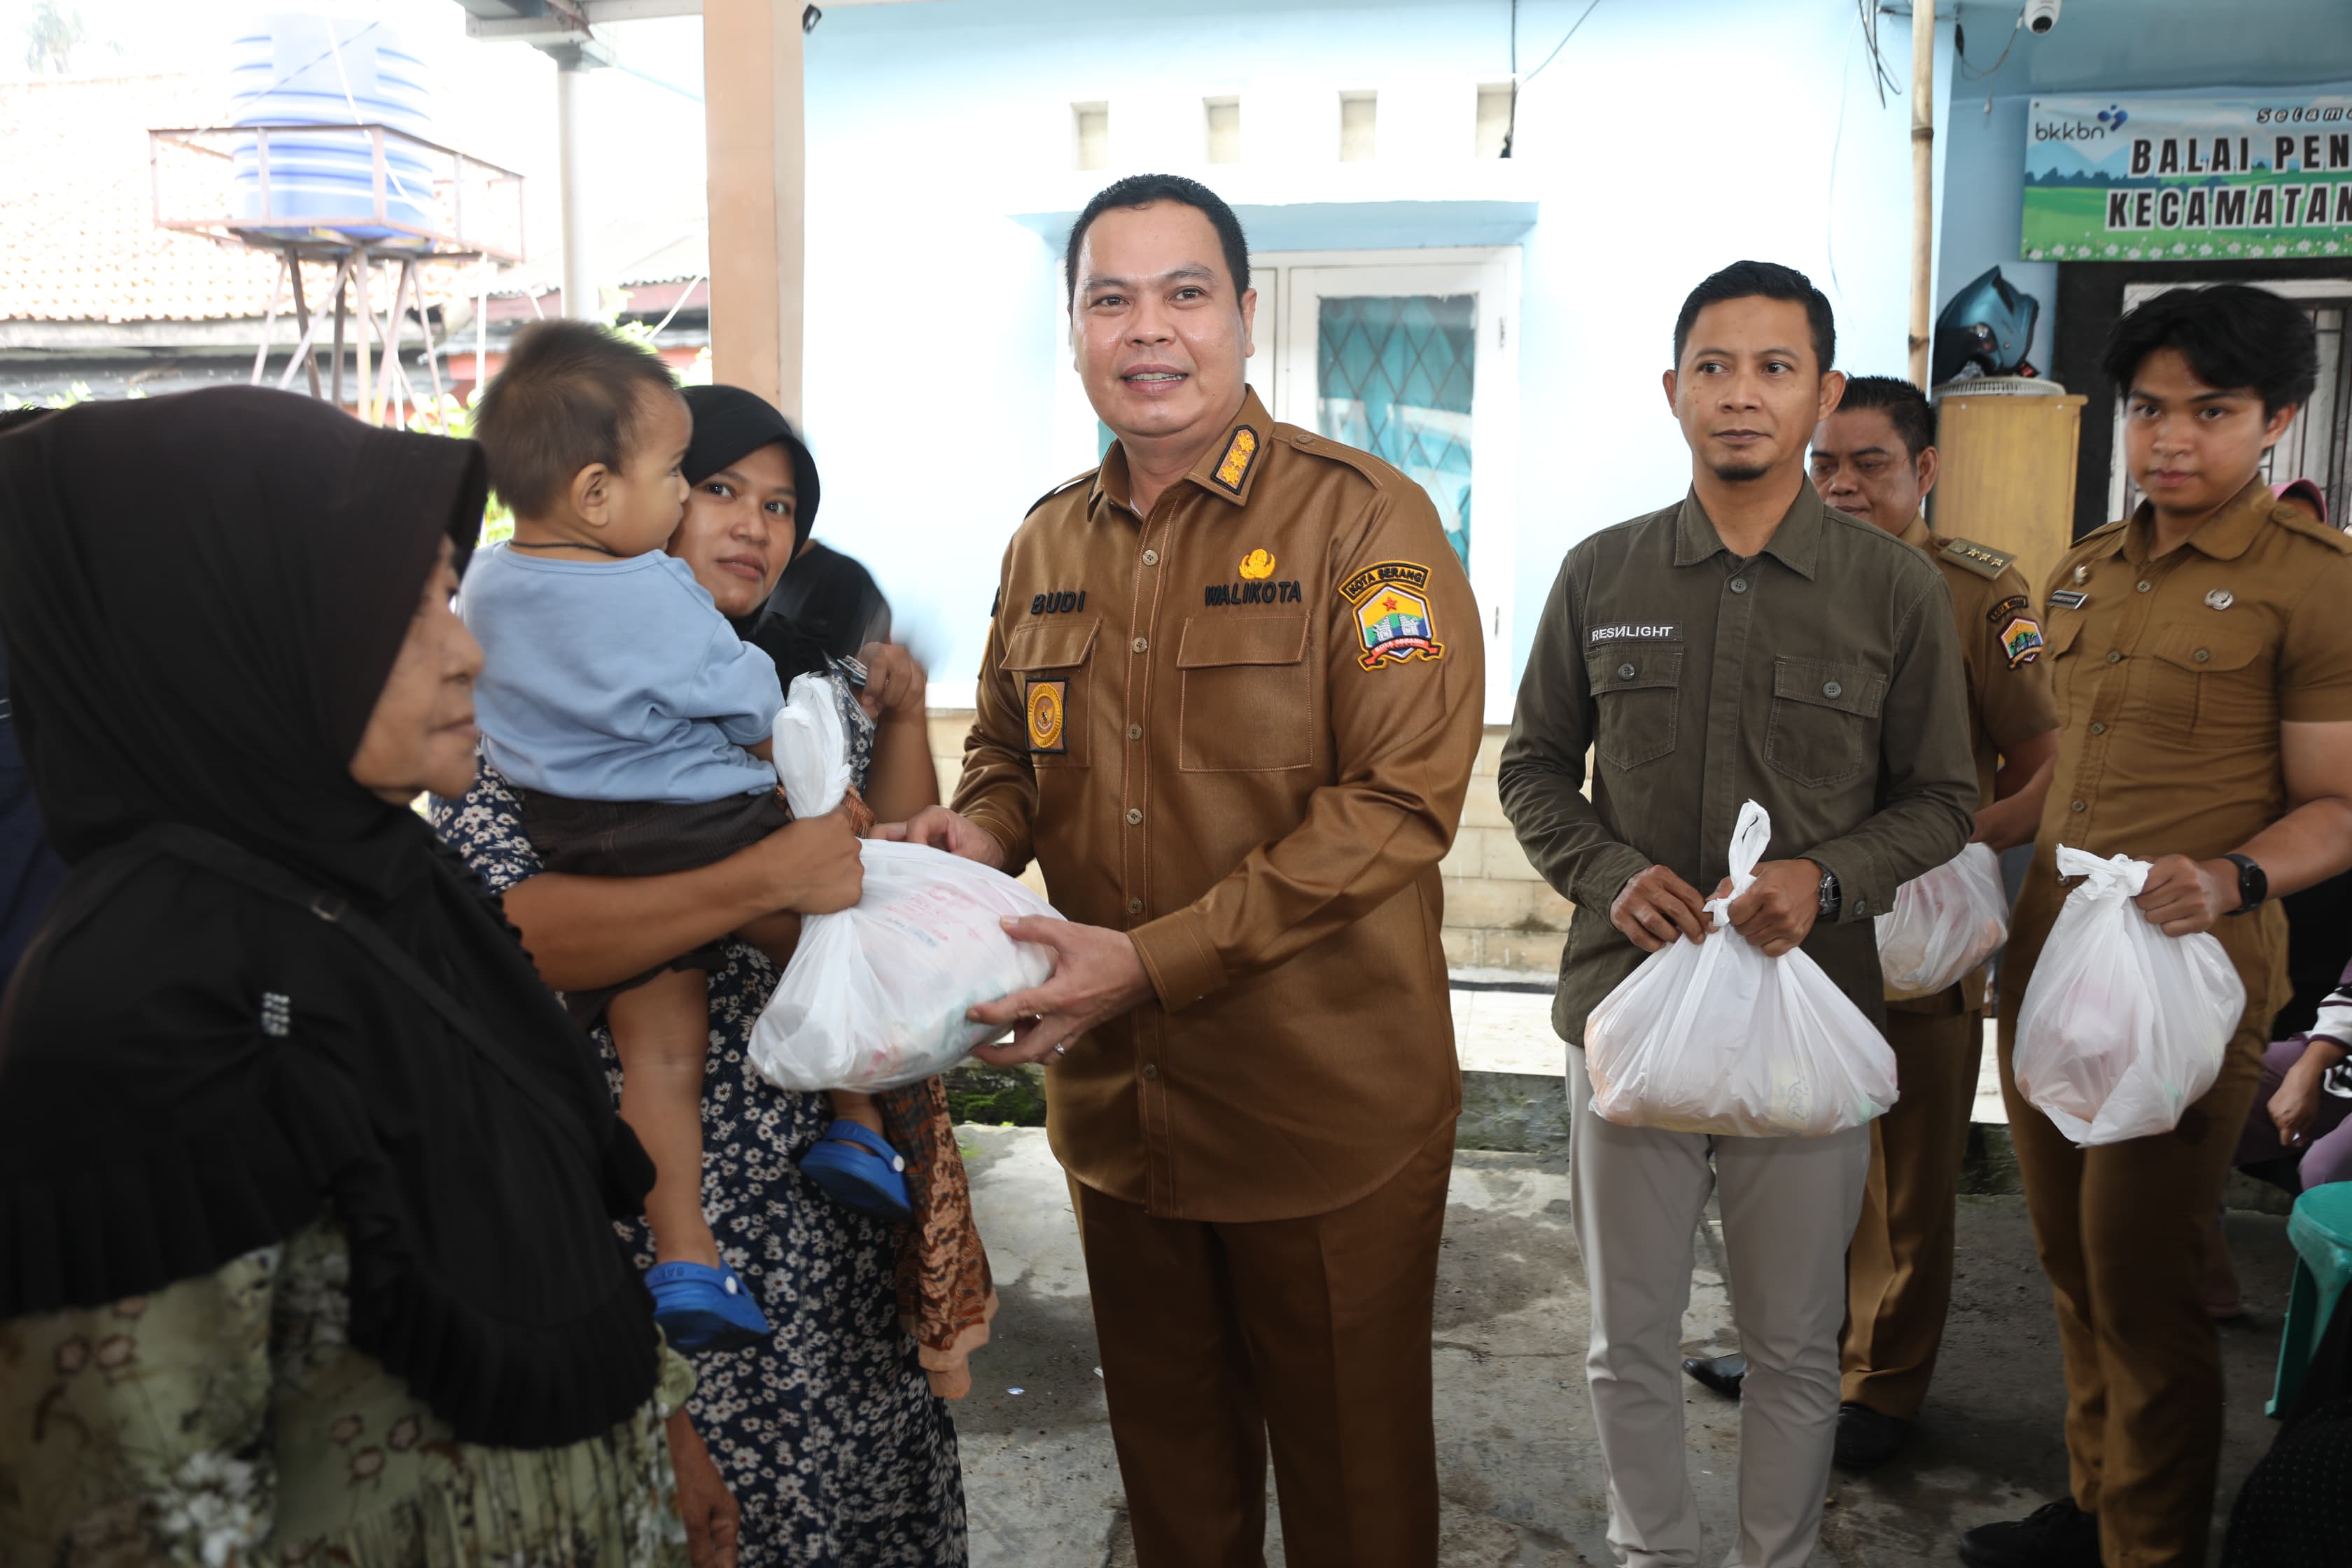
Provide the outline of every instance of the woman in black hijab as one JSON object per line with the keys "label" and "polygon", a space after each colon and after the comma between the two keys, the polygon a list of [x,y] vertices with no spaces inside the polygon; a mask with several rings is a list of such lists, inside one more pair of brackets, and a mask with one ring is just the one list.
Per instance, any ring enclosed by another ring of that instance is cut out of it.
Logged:
{"label": "woman in black hijab", "polygon": [[591,1055],[490,901],[407,805],[425,788],[462,786],[472,772],[471,682],[481,656],[448,607],[457,566],[478,528],[485,482],[472,445],[368,428],[310,399],[241,387],[70,410],[0,441],[0,599],[18,732],[50,836],[73,868],[0,1005],[0,1557],[49,1560],[107,1546],[125,1560],[382,1563],[540,1557],[615,1565],[683,1558],[682,1497],[701,1561],[731,1562],[732,1510],[681,1409],[690,1375],[659,1347],[644,1290],[616,1246],[611,1220],[640,1210],[651,1167],[606,1099]]}
{"label": "woman in black hijab", "polygon": [[[434,822],[503,898],[548,983],[567,989],[613,984],[708,942],[724,947],[707,972],[710,1041],[703,1079],[704,1208],[724,1257],[752,1289],[777,1333],[766,1346],[698,1357],[694,1414],[741,1510],[744,1568],[950,1568],[968,1560],[958,1443],[945,1402],[970,1388],[969,1353],[986,1340],[996,1303],[942,1087],[938,1079],[878,1096],[889,1141],[905,1157],[914,1222],[894,1226],[849,1211],[821,1194],[801,1167],[833,1120],[825,1095],[780,1091],[751,1065],[748,1039],[779,978],[767,957],[729,937],[749,919],[793,905],[814,857],[832,852],[824,840],[795,837],[824,823],[794,824],[717,864],[667,876],[601,879],[547,871],[524,830],[517,795],[488,763],[467,790],[435,804]],[[780,677],[832,672],[852,739],[854,770],[866,803],[887,821],[937,801],[919,669],[902,648],[869,648],[862,688],[814,640],[761,612],[815,514],[816,468],[776,408],[745,388],[687,387],[695,431],[681,468],[690,488],[685,515],[668,546],[725,615],[776,659]],[[609,1069],[618,1070],[607,1028],[594,1031]],[[652,1262],[650,1237],[634,1226],[640,1261]]]}

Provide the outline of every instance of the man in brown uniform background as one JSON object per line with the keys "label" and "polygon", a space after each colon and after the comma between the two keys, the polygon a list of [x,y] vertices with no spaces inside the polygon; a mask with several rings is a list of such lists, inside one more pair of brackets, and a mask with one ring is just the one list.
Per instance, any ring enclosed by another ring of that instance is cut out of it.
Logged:
{"label": "man in brown uniform background", "polygon": [[1066,922],[1019,921],[1014,933],[1055,951],[1053,980],[973,1015],[1017,1027],[991,1060],[1047,1062],[1050,1142],[1071,1177],[1138,1560],[1146,1568],[1234,1568],[1261,1563],[1269,1435],[1289,1563],[1334,1568],[1429,1568],[1438,1523],[1430,1344],[1435,1268],[1459,1096],[1441,930],[1440,862],[1454,834],[1482,728],[1483,651],[1477,606],[1433,506],[1419,488],[1380,459],[1271,419],[1244,380],[1255,301],[1240,226],[1217,196],[1188,179],[1139,175],[1097,195],[1075,225],[1066,258],[1075,355],[1091,403],[1118,438],[1102,466],[1040,500],[1008,548],[956,805],[917,817],[905,835],[1015,871],[1034,856]]}
{"label": "man in brown uniform background", "polygon": [[2047,587],[2047,651],[2063,724],[2054,773],[2005,961],[2004,989],[2021,1000],[2066,892],[2053,868],[2057,845],[2153,860],[2139,910],[2169,936],[2211,931],[2243,979],[2247,1000],[2214,1085],[2168,1133],[2079,1150],[2018,1091],[2012,1070],[2017,1010],[2002,1007],[1998,1047],[2004,1096],[2040,1258],[2053,1286],[2065,1364],[2071,1495],[2021,1521],[1979,1526],[1961,1538],[1960,1557],[1975,1568],[2174,1568],[2205,1562],[2223,1416],[2220,1350],[2199,1290],[2223,1180],[2255,1091],[2272,1018],[2286,995],[2285,918],[2274,900],[2352,864],[2352,541],[2274,501],[2260,464],[2314,388],[2317,358],[2311,322],[2294,304],[2256,288],[2224,286],[2168,291],[2121,318],[2103,365],[2123,396],[2126,465],[2147,499],[2129,518],[2093,531],[2059,563]]}
{"label": "man in brown uniform background", "polygon": [[[1985,975],[1981,970],[1937,994],[1906,995],[1888,990],[1886,1036],[1897,1059],[1900,1100],[1872,1126],[1870,1166],[1857,1226],[1848,1252],[1848,1303],[1835,1462],[1853,1470],[1879,1465],[1897,1452],[1927,1393],[1948,1310],[1953,1265],[1956,1192],[1979,1074]],[[1810,473],[1825,503],[1876,525],[1930,555],[1950,593],[1966,673],[1969,730],[1980,795],[1973,839],[1998,853],[2032,841],[2055,755],[2057,725],[2038,611],[2010,556],[1966,540],[1937,538],[1921,513],[1936,479],[1935,408],[1911,383],[1884,376],[1854,376],[1811,438]],[[1736,1395],[1746,1361],[1736,1355],[1685,1363],[1706,1385]]]}

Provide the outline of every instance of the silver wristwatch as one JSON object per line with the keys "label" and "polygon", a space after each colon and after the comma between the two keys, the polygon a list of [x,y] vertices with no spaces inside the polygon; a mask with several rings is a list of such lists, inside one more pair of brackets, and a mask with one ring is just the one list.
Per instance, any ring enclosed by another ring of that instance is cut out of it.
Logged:
{"label": "silver wristwatch", "polygon": [[1839,881],[1833,871],[1823,866],[1819,885],[1819,918],[1831,919],[1836,916],[1841,906],[1842,897]]}

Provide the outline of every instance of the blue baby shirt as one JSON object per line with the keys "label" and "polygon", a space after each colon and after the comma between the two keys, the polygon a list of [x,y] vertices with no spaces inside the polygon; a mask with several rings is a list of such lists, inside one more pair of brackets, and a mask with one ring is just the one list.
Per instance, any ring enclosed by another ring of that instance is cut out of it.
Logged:
{"label": "blue baby shirt", "polygon": [[488,760],[510,781],[525,788],[575,799],[678,804],[705,803],[775,788],[774,770],[741,748],[768,739],[783,696],[772,658],[740,639],[684,563],[658,552],[607,563],[543,559],[501,545],[475,552],[457,596],[458,614],[485,650],[485,667],[476,689],[478,719]]}

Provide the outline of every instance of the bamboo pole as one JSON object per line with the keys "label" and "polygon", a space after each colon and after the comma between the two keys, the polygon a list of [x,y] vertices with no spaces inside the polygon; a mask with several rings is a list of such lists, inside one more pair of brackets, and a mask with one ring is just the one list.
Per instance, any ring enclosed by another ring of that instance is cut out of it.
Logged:
{"label": "bamboo pole", "polygon": [[1910,379],[1924,391],[1927,388],[1930,340],[1934,247],[1933,186],[1935,0],[1912,0],[1912,105],[1913,202],[1912,268],[1908,343]]}

